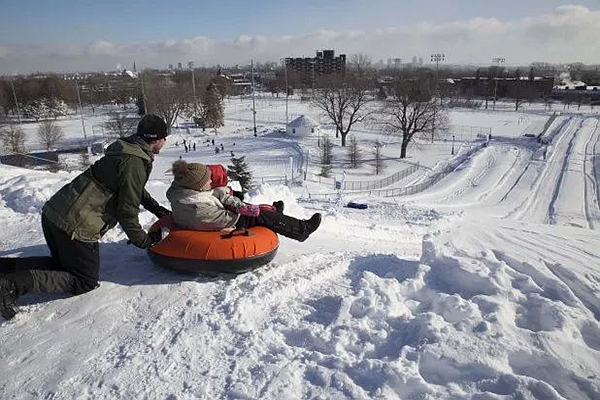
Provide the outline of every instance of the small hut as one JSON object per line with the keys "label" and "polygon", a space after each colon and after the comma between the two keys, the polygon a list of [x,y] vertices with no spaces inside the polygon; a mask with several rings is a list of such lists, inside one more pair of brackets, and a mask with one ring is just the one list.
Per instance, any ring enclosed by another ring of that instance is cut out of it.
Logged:
{"label": "small hut", "polygon": [[290,136],[302,136],[304,137],[313,135],[317,132],[319,128],[319,124],[311,118],[304,115],[302,115],[288,123],[286,129],[286,133]]}

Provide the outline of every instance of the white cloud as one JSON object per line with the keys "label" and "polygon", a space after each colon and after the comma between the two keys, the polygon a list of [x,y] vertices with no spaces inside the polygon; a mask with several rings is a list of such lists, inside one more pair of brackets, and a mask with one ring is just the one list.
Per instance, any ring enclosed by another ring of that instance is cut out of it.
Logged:
{"label": "white cloud", "polygon": [[151,42],[111,43],[99,40],[81,49],[62,45],[52,46],[31,45],[27,46],[8,46],[0,50],[0,70],[19,70],[23,72],[39,70],[90,70],[111,69],[117,63],[130,66],[135,62],[140,67],[163,67],[167,64],[195,60],[197,65],[222,64],[247,64],[251,58],[260,61],[277,61],[286,56],[313,56],[315,49],[332,48],[338,53],[363,53],[371,55],[374,60],[398,57],[408,60],[414,55],[428,59],[432,52],[445,52],[448,63],[490,63],[493,57],[501,56],[507,60],[507,64],[527,64],[533,61],[599,63],[600,59],[600,12],[579,6],[562,6],[547,14],[510,21],[502,21],[492,18],[478,18],[441,24],[423,23],[369,31],[339,31],[319,29],[302,36],[262,36],[242,35],[231,41],[219,40],[203,36],[180,40],[171,39]]}
{"label": "white cloud", "polygon": [[105,41],[101,40],[97,40],[87,46],[84,50],[84,54],[91,56],[106,56],[110,57],[119,54],[115,52],[117,51],[116,47],[112,43]]}

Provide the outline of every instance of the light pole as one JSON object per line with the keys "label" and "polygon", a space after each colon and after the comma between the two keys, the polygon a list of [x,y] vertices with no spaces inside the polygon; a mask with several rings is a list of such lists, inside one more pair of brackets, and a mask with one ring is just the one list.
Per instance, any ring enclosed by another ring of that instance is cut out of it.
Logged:
{"label": "light pole", "polygon": [[19,104],[17,99],[16,92],[14,86],[14,80],[12,79],[10,80],[13,94],[16,107],[17,111],[17,115],[19,123],[19,125],[22,125],[20,113]]}
{"label": "light pole", "polygon": [[[436,63],[436,92],[440,98],[440,106],[442,105],[442,101],[441,96],[439,96],[439,90],[438,86],[439,82],[439,62],[444,61],[445,57],[444,53],[436,53],[431,55],[431,61]],[[434,140],[436,123],[435,121],[437,112],[434,108],[434,114],[433,113],[432,124],[431,141],[433,144]],[[436,106],[432,103],[434,107]]]}
{"label": "light pole", "polygon": [[193,97],[194,105],[194,117],[196,117],[197,104],[196,97],[195,77],[194,74],[194,61],[188,61],[188,67],[191,71],[192,81]]}
{"label": "light pole", "polygon": [[81,118],[83,131],[84,137],[84,141],[87,147],[87,138],[85,125],[83,112],[81,99],[79,90],[78,81],[77,83],[78,76],[76,76],[75,79],[77,94],[79,106],[81,114]]}
{"label": "light pole", "polygon": [[254,78],[254,73],[253,60],[251,60],[251,73],[252,93],[252,105],[253,123],[253,127],[254,137],[257,137],[256,116],[255,103],[255,99]]}
{"label": "light pole", "polygon": [[286,93],[285,102],[285,107],[286,125],[286,129],[287,131],[288,119],[288,97],[289,93],[288,82],[287,67],[287,63],[285,59],[284,60],[284,68],[285,88]]}
{"label": "light pole", "polygon": [[492,62],[497,64],[498,66],[498,70],[496,73],[495,83],[494,94],[493,110],[495,110],[496,101],[497,97],[498,75],[500,69],[501,64],[505,63],[505,58],[503,57],[493,57]]}
{"label": "light pole", "polygon": [[454,155],[455,153],[454,143],[455,139],[455,135],[452,135],[452,142],[451,155]]}
{"label": "light pole", "polygon": [[445,60],[445,54],[441,53],[436,53],[431,55],[431,62],[435,62],[436,64],[436,91],[438,95],[440,98],[440,106],[442,102],[441,96],[439,92],[439,63]]}

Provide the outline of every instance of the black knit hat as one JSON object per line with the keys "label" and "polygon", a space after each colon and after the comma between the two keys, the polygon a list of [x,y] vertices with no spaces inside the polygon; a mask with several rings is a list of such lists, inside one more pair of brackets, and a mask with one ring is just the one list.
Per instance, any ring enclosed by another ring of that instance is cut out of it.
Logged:
{"label": "black knit hat", "polygon": [[144,139],[147,143],[164,138],[168,135],[167,125],[162,118],[156,115],[152,114],[146,114],[139,122],[137,128],[137,135]]}

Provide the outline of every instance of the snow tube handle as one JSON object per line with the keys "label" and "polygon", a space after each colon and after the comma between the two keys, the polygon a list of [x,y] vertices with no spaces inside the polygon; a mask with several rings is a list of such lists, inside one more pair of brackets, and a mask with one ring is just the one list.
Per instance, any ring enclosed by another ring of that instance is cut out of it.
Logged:
{"label": "snow tube handle", "polygon": [[246,228],[242,228],[240,229],[236,229],[227,234],[221,236],[222,239],[229,239],[234,237],[235,236],[253,236],[254,234]]}

